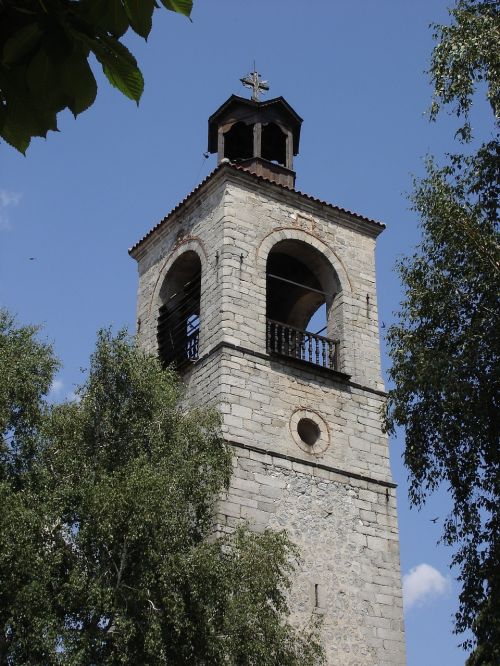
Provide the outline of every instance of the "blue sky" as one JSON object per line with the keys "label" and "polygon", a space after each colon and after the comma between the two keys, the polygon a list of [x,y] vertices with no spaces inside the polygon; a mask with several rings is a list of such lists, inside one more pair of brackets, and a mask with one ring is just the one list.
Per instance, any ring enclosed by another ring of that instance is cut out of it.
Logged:
{"label": "blue sky", "polygon": [[[205,161],[208,116],[232,93],[247,95],[238,79],[251,70],[253,60],[271,87],[269,96],[283,95],[304,119],[300,154],[295,163],[299,190],[381,221],[389,226],[379,240],[377,257],[380,319],[388,326],[401,295],[393,267],[397,256],[408,253],[418,240],[418,222],[404,195],[411,189],[412,174],[422,174],[424,156],[431,152],[438,156],[453,149],[454,120],[445,117],[432,125],[425,114],[432,93],[425,73],[432,46],[430,22],[447,22],[446,2],[439,0],[317,0],[309,3],[294,1],[195,0],[193,23],[163,10],[157,12],[148,44],[132,35],[127,41],[139,60],[147,84],[139,108],[106,84],[95,65],[100,90],[94,107],[76,120],[69,114],[60,114],[60,133],[33,142],[25,159],[3,143],[0,147],[0,303],[15,312],[21,322],[41,323],[64,365],[54,385],[53,398],[70,397],[92,350],[97,328],[109,325],[134,327],[137,280],[135,265],[126,250],[196,185],[214,167],[214,156]],[[407,609],[405,615],[409,666],[461,666],[466,659],[452,631],[452,615],[456,608],[458,588],[447,568],[452,553],[437,543],[447,504],[444,491],[419,513],[408,508],[406,476],[401,460],[403,437],[391,443],[393,472],[398,485],[402,572],[406,577]],[[479,135],[486,117],[479,111],[473,119]]]}

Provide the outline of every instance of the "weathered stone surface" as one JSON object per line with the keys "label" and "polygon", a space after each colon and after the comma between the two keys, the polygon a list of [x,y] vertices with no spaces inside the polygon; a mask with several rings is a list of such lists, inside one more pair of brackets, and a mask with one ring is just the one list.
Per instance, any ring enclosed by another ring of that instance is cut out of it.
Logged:
{"label": "weathered stone surface", "polygon": [[[186,385],[186,405],[216,405],[222,414],[224,435],[234,448],[232,484],[220,503],[217,530],[230,533],[243,519],[260,531],[267,527],[287,530],[300,548],[302,559],[291,594],[294,623],[307,622],[313,612],[321,616],[328,663],[343,666],[404,666],[405,658],[395,494],[391,484],[387,440],[380,429],[380,410],[384,397],[380,368],[374,256],[376,229],[369,223],[238,171],[224,168],[211,178],[134,252],[139,265],[138,319],[140,340],[147,349],[156,351],[156,329],[161,285],[172,263],[186,250],[196,251],[202,264],[199,361],[182,374]],[[340,338],[340,370],[352,379],[266,355],[266,258],[274,243],[288,238],[312,245],[328,259],[342,287],[335,300],[327,334]],[[297,409],[317,417],[322,424],[322,446],[313,451],[299,447],[293,430]]]}

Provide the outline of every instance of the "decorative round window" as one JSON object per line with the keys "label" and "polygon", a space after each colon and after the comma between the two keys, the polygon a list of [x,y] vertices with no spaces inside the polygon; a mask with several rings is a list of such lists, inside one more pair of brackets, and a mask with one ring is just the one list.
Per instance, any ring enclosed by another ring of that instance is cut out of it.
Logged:
{"label": "decorative round window", "polygon": [[304,443],[312,447],[316,443],[319,438],[321,434],[319,426],[312,419],[306,418],[301,418],[297,425],[297,431],[300,438]]}
{"label": "decorative round window", "polygon": [[290,421],[290,431],[293,439],[299,448],[308,453],[315,455],[320,455],[328,448],[330,441],[329,429],[324,419],[315,411],[308,409],[298,409],[292,415]]}

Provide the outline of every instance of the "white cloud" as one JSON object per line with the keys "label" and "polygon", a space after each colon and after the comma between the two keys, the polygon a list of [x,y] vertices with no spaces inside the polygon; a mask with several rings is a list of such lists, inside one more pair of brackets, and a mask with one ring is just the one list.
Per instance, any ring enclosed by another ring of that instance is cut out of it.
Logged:
{"label": "white cloud", "polygon": [[11,192],[0,188],[0,231],[5,231],[10,229],[11,225],[8,213],[8,208],[17,206],[21,199],[21,194],[16,192]]}
{"label": "white cloud", "polygon": [[20,193],[12,192],[2,189],[0,189],[0,207],[6,207],[12,205],[18,205],[21,199]]}
{"label": "white cloud", "polygon": [[77,402],[77,403],[81,402],[81,395],[75,392],[76,391],[71,391],[67,394],[66,399],[71,402]]}
{"label": "white cloud", "polygon": [[62,391],[64,384],[62,380],[58,379],[54,379],[52,382],[49,393],[53,396],[57,395]]}
{"label": "white cloud", "polygon": [[409,573],[403,576],[403,593],[404,605],[406,610],[416,605],[423,605],[435,598],[447,594],[450,590],[450,580],[429,564],[423,563],[411,569]]}

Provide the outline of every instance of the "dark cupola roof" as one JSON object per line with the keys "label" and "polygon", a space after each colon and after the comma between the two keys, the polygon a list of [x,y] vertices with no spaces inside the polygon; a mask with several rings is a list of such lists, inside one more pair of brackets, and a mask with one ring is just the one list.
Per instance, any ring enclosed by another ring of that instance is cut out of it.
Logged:
{"label": "dark cupola roof", "polygon": [[292,188],[295,183],[295,173],[293,169],[293,156],[298,154],[302,119],[286,101],[283,97],[262,101],[232,95],[208,120],[208,152],[213,153],[218,152],[218,163],[225,159],[238,164],[256,174]]}

